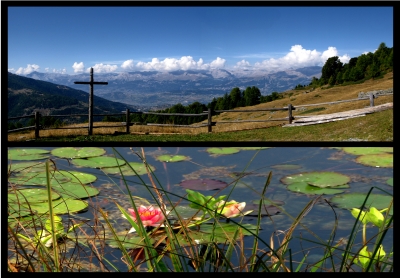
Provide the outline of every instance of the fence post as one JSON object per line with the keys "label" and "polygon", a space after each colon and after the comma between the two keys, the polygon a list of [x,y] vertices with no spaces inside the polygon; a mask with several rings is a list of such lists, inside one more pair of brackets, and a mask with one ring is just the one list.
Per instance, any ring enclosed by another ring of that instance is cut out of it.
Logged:
{"label": "fence post", "polygon": [[373,107],[374,105],[374,99],[375,97],[373,93],[369,93],[370,103],[370,107]]}
{"label": "fence post", "polygon": [[292,106],[290,103],[288,106],[288,112],[289,124],[293,123],[292,122]]}
{"label": "fence post", "polygon": [[37,110],[35,113],[35,139],[39,138],[39,128],[40,118],[40,114]]}
{"label": "fence post", "polygon": [[126,133],[129,134],[130,130],[129,131],[130,127],[129,113],[129,109],[127,107],[126,112]]}
{"label": "fence post", "polygon": [[211,108],[208,108],[208,131],[209,133],[212,132],[212,123],[211,121],[212,117],[211,112]]}

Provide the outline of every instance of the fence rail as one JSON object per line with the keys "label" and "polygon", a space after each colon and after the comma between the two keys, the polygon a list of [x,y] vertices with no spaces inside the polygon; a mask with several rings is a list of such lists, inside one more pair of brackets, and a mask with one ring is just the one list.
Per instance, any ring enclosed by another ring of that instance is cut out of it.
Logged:
{"label": "fence rail", "polygon": [[[364,100],[370,100],[370,106],[374,107],[374,98],[379,97],[371,92],[368,97],[364,97],[353,99],[330,102],[303,105],[299,105],[295,107],[290,104],[286,107],[280,108],[271,108],[248,110],[213,110],[209,109],[198,114],[172,113],[142,112],[144,111],[131,111],[127,108],[125,112],[110,114],[92,114],[92,116],[126,116],[126,122],[116,125],[112,125],[92,126],[92,128],[109,127],[125,127],[128,135],[130,132],[130,126],[135,125],[162,126],[198,128],[203,127],[208,127],[208,132],[212,132],[212,127],[217,124],[232,123],[257,122],[282,121],[287,121],[290,125],[295,118],[292,115],[292,111],[302,107],[315,106],[327,104],[333,104]],[[168,124],[146,123],[130,122],[129,119],[130,114],[145,114],[150,115],[173,116],[193,117],[196,116],[208,116],[207,123],[196,125],[184,125]],[[212,121],[212,113],[230,112],[245,112],[252,113],[261,111],[288,111],[288,117],[275,119],[261,120],[247,120],[225,121]],[[35,138],[39,138],[39,130],[65,129],[78,129],[89,128],[88,134],[91,135],[91,125],[79,127],[59,127],[45,128],[40,125],[40,117],[90,117],[90,113],[88,114],[53,115],[45,116],[41,116],[39,112],[33,113],[35,114],[24,116],[8,118],[8,120],[15,120],[25,118],[35,118],[35,125],[26,127],[8,130],[9,133],[35,129]]]}

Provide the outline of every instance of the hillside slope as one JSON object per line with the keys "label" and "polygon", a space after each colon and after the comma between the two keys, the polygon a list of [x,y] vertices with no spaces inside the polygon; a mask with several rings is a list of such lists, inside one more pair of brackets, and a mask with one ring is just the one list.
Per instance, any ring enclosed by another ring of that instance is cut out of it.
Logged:
{"label": "hillside slope", "polygon": [[[70,87],[54,84],[49,82],[36,80],[31,78],[24,77],[10,73],[8,73],[8,117],[14,117],[30,115],[37,111],[44,115],[57,115],[80,114],[84,114],[88,113],[88,102],[89,96],[87,92],[70,88]],[[93,101],[94,105],[93,114],[114,113],[120,113],[128,108],[132,111],[136,110],[129,105],[117,102],[113,102],[94,95]]]}

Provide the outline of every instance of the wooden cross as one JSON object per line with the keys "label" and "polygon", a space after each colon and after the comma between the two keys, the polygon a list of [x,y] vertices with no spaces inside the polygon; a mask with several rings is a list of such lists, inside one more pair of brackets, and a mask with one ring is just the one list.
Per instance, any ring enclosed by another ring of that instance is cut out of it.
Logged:
{"label": "wooden cross", "polygon": [[108,82],[94,82],[93,77],[93,69],[91,66],[90,71],[90,80],[89,82],[79,81],[74,82],[74,84],[88,84],[90,85],[89,104],[89,118],[88,135],[92,135],[93,127],[93,85],[95,84],[104,85],[108,85]]}

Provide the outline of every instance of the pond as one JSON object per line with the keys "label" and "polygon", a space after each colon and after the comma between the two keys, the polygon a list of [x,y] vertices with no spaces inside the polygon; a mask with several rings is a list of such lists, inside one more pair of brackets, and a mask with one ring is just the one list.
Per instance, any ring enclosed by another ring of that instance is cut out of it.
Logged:
{"label": "pond", "polygon": [[[104,232],[108,224],[104,220],[103,211],[120,236],[129,237],[136,233],[128,233],[132,226],[118,208],[117,204],[125,209],[132,208],[129,192],[138,204],[155,204],[156,193],[153,188],[158,188],[169,210],[174,203],[177,213],[186,218],[190,218],[196,210],[190,207],[186,188],[207,196],[228,196],[227,200],[247,203],[243,211],[252,210],[248,215],[226,219],[226,223],[250,224],[256,227],[259,221],[259,236],[264,242],[278,246],[296,218],[311,201],[310,210],[300,220],[299,224],[295,229],[289,246],[294,266],[298,264],[308,254],[304,265],[316,263],[325,254],[323,246],[316,247],[315,242],[340,242],[340,246],[345,246],[354,226],[355,218],[350,211],[353,207],[361,208],[360,198],[354,203],[346,197],[352,192],[364,196],[370,192],[371,196],[388,197],[391,201],[393,192],[393,148],[372,148],[365,154],[360,150],[368,148],[292,147],[246,148],[168,147],[114,147],[104,147],[101,157],[118,158],[133,165],[142,164],[144,158],[154,174],[149,176],[143,167],[135,174],[131,172],[120,172],[114,168],[100,166],[103,162],[87,163],[90,158],[67,157],[64,152],[54,152],[58,147],[22,148],[25,150],[34,149],[44,150],[41,157],[30,160],[29,155],[21,155],[24,151],[10,157],[10,151],[23,149],[16,147],[9,149],[9,167],[30,161],[40,163],[50,158],[50,165],[58,170],[75,171],[94,175],[96,179],[87,184],[98,190],[98,194],[82,199],[88,203],[88,208],[71,214],[60,214],[64,220],[71,219],[85,221],[85,227],[101,226],[102,236],[99,231],[87,236],[93,237],[96,242],[93,246],[86,246],[92,253],[103,252],[104,258],[111,263],[101,264],[94,254],[82,260],[88,264],[80,271],[128,271],[127,265],[121,260],[122,254],[115,242],[99,239],[112,238],[110,232]],[[29,174],[16,171],[9,176],[9,193],[16,188],[43,188],[43,184],[26,181],[32,178]],[[245,235],[242,242],[245,257],[251,257],[254,236]],[[383,246],[386,253],[393,250],[393,229],[389,229],[384,239]],[[376,149],[379,154],[389,155],[382,160],[364,160],[360,157],[375,154]],[[258,221],[258,212],[260,199],[267,203],[267,212],[263,211]],[[370,205],[382,210],[390,204],[385,197],[383,203],[374,202]],[[374,237],[378,228],[369,225],[367,229],[367,238]],[[360,231],[355,239],[354,248],[361,248],[362,237]],[[268,253],[268,247],[260,242],[258,248]],[[15,253],[9,250],[9,257],[15,260]],[[68,252],[78,252],[71,247]],[[94,252],[94,245],[98,250]]]}

